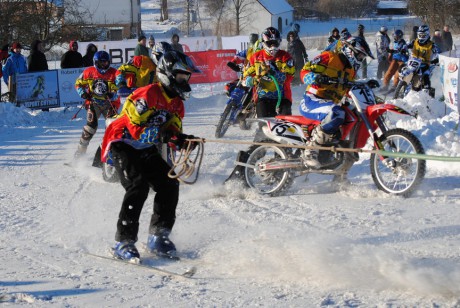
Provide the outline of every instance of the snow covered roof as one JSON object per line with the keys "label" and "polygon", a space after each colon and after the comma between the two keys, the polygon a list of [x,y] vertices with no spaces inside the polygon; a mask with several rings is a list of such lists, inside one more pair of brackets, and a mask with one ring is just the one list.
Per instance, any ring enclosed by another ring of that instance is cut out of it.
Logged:
{"label": "snow covered roof", "polygon": [[407,9],[407,1],[379,1],[378,6],[377,4],[377,9]]}
{"label": "snow covered roof", "polygon": [[292,6],[285,0],[275,0],[277,1],[269,0],[257,0],[265,9],[273,15],[275,15],[287,12],[292,11],[294,10]]}

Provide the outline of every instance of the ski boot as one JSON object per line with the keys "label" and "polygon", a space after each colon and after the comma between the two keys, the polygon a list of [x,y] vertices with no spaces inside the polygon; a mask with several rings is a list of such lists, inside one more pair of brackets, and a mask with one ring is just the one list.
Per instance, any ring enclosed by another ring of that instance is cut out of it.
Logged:
{"label": "ski boot", "polygon": [[132,262],[139,262],[140,255],[135,245],[135,242],[131,240],[123,240],[125,241],[117,242],[113,248],[113,256],[116,258]]}
{"label": "ski boot", "polygon": [[177,253],[176,248],[173,242],[169,239],[169,235],[171,231],[166,229],[161,229],[154,233],[148,236],[147,245],[147,250],[151,253],[155,254],[160,257],[167,258],[175,260],[179,260]]}

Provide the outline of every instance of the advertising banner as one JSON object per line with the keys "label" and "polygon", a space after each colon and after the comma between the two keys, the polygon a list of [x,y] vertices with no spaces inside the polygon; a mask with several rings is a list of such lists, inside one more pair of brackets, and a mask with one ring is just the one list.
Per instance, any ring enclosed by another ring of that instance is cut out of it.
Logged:
{"label": "advertising banner", "polygon": [[441,71],[441,75],[443,87],[443,92],[445,99],[445,103],[450,107],[455,110],[459,110],[460,114],[460,107],[458,94],[460,85],[459,85],[458,81],[460,74],[459,70],[460,62],[460,58],[456,58],[448,57],[444,55],[439,56]]}
{"label": "advertising banner", "polygon": [[29,108],[44,108],[59,107],[59,95],[57,75],[57,70],[52,70],[50,71],[36,72],[24,74],[18,74],[16,77],[17,87],[16,98],[16,102]]}
{"label": "advertising banner", "polygon": [[64,69],[58,70],[59,91],[60,95],[60,106],[64,107],[71,106],[79,105],[84,102],[77,93],[75,89],[75,81],[83,71],[86,68],[72,68],[70,69]]}
{"label": "advertising banner", "polygon": [[203,73],[194,73],[191,78],[190,82],[191,84],[224,82],[237,79],[237,73],[232,70],[227,66],[227,62],[233,59],[233,58],[237,50],[212,50],[204,52],[191,52],[187,54],[202,72]]}

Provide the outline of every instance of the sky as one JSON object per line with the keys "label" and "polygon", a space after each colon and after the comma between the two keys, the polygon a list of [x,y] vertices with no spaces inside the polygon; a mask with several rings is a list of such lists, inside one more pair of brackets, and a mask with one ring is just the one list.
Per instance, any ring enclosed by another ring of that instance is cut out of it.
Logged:
{"label": "sky", "polygon": [[[192,96],[186,103],[184,132],[208,139],[204,146],[204,159],[197,184],[181,185],[176,224],[171,235],[182,257],[181,262],[171,262],[150,258],[148,262],[166,270],[181,272],[195,265],[197,272],[193,279],[180,279],[113,261],[93,258],[88,253],[108,256],[113,244],[117,218],[124,192],[120,184],[103,182],[100,170],[91,166],[92,156],[102,138],[104,121],[90,145],[88,155],[74,167],[65,166],[73,157],[86,118],[82,112],[72,121],[78,107],[52,109],[48,112],[34,111],[8,103],[0,104],[0,257],[0,303],[6,307],[26,306],[41,307],[337,307],[458,307],[460,303],[460,184],[460,167],[459,162],[427,161],[427,173],[419,188],[409,199],[390,195],[377,190],[370,174],[369,156],[363,153],[349,173],[350,184],[344,187],[334,186],[327,175],[313,175],[297,178],[290,190],[280,197],[261,196],[237,183],[222,184],[233,168],[237,152],[248,145],[212,143],[217,122],[226,102],[222,84],[194,85]],[[439,101],[441,95],[439,77],[435,75],[432,81],[438,92],[433,100],[425,93],[412,93],[405,99],[387,101],[420,115],[416,118],[388,116],[388,125],[409,130],[419,138],[427,154],[460,158],[460,142],[457,112]],[[154,194],[151,193],[141,214],[138,248],[146,258],[145,247]],[[223,140],[237,142],[252,141],[254,130],[242,131],[236,126],[229,129]],[[293,89],[293,112],[297,114],[304,87],[296,85]],[[369,76],[376,75],[375,61],[369,65]]]}

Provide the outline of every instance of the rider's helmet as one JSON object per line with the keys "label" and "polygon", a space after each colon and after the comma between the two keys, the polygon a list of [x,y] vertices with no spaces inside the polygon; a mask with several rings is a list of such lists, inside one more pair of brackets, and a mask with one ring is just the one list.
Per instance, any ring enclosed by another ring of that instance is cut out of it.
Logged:
{"label": "rider's helmet", "polygon": [[385,26],[381,26],[380,31],[382,33],[386,33],[388,30],[389,29]]}
{"label": "rider's helmet", "polygon": [[351,34],[347,28],[343,28],[340,34],[342,40],[346,40],[350,38],[351,36]]}
{"label": "rider's helmet", "polygon": [[404,35],[402,30],[398,29],[393,33],[393,37],[394,41],[398,42],[402,39]]}
{"label": "rider's helmet", "polygon": [[275,56],[278,51],[279,51],[279,47],[282,40],[281,37],[280,33],[276,28],[272,27],[267,27],[262,33],[262,41],[264,50],[271,56]]}
{"label": "rider's helmet", "polygon": [[251,46],[254,45],[259,38],[259,35],[256,33],[251,33],[249,36],[249,42]]}
{"label": "rider's helmet", "polygon": [[430,33],[428,25],[422,25],[418,28],[417,33],[418,42],[422,45],[425,44],[430,38]]}
{"label": "rider's helmet", "polygon": [[171,45],[167,42],[163,41],[160,42],[155,44],[153,48],[152,49],[153,61],[157,66],[158,64],[158,62],[164,53],[168,51],[172,51],[173,49]]}
{"label": "rider's helmet", "polygon": [[93,57],[94,65],[100,74],[105,74],[110,67],[111,62],[110,55],[105,51],[97,51],[94,55]]}
{"label": "rider's helmet", "polygon": [[201,72],[195,66],[190,58],[181,52],[171,50],[165,52],[158,62],[157,71],[157,77],[159,81],[165,89],[184,99],[188,98],[191,91],[191,88],[189,84],[189,80],[193,72]]}
{"label": "rider's helmet", "polygon": [[368,44],[363,38],[359,37],[351,37],[347,40],[345,40],[342,49],[342,53],[346,56],[350,63],[354,68],[355,70],[359,69],[362,62],[366,57],[374,58]]}

